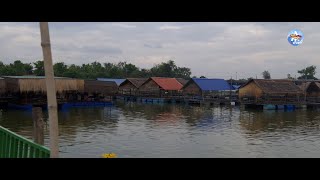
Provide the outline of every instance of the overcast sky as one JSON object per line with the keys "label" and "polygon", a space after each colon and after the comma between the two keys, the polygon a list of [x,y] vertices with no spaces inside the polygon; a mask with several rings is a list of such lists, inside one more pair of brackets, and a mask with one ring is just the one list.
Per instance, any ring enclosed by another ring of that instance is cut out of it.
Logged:
{"label": "overcast sky", "polygon": [[[265,22],[261,23],[247,22],[143,22],[109,22],[103,23],[83,22],[71,23],[64,22],[62,23],[49,23],[54,62],[64,62],[68,64],[76,64],[89,63],[94,61],[105,62],[113,62],[126,61],[143,68],[149,68],[158,63],[171,59],[175,61],[177,65],[191,68],[193,75],[198,76],[202,75],[212,78],[227,78],[234,77],[241,78],[256,77],[261,78],[261,71],[268,70],[273,78],[285,78],[289,72],[294,78],[298,70],[310,65],[316,65],[320,69],[320,44],[315,43],[320,41],[320,23],[305,22],[301,23],[293,23],[283,22],[271,23]],[[17,59],[27,62],[33,62],[42,58],[42,52],[40,44],[40,35],[38,23],[14,23],[6,22],[0,24],[0,60],[5,63],[10,63]],[[289,44],[287,40],[288,32],[294,29],[300,29],[304,34],[304,40],[302,44],[296,47]],[[315,75],[320,78],[320,72]]]}

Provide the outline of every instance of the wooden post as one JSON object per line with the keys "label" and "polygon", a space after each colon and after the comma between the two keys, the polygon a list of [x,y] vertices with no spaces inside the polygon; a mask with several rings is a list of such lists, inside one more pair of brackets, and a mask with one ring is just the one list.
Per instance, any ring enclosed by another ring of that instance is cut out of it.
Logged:
{"label": "wooden post", "polygon": [[34,142],[41,145],[44,145],[44,124],[42,112],[42,108],[40,107],[33,107],[32,109],[33,127],[33,132]]}
{"label": "wooden post", "polygon": [[58,137],[59,133],[58,128],[57,104],[56,93],[55,82],[52,61],[51,46],[50,42],[49,27],[48,22],[40,22],[41,43],[43,54],[44,60],[44,64],[46,80],[47,101],[48,103],[49,122],[50,134],[50,157],[53,158],[58,158],[59,156],[59,150]]}

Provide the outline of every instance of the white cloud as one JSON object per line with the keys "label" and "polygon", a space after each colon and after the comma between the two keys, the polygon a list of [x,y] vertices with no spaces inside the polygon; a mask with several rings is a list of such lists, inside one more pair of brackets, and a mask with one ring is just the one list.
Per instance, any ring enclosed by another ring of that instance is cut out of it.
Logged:
{"label": "white cloud", "polygon": [[[195,23],[157,23],[153,22],[133,23],[50,23],[50,32],[54,62],[63,61],[69,64],[89,63],[95,60],[102,62],[114,62],[125,61],[135,64],[140,67],[149,68],[158,63],[172,59],[180,66],[185,66],[191,68],[193,75],[228,78],[238,72],[238,77],[261,76],[261,72],[265,69],[269,70],[273,78],[280,78],[289,73],[293,76],[297,74],[297,70],[301,69],[308,65],[316,65],[320,69],[319,52],[318,54],[320,35],[316,30],[320,28],[320,23],[257,23],[249,22],[229,23],[225,22]],[[40,36],[38,23],[7,23],[0,23],[0,60],[6,63],[12,63],[16,58],[29,62],[43,58],[40,43]],[[303,44],[297,47],[291,46],[287,41],[287,33],[293,29],[301,29],[305,36]],[[319,78],[320,74],[316,74]]]}
{"label": "white cloud", "polygon": [[113,23],[110,25],[115,26],[117,26],[118,27],[130,29],[131,28],[136,28],[137,26],[136,25],[132,25],[121,23]]}
{"label": "white cloud", "polygon": [[167,25],[163,25],[162,27],[161,25],[159,29],[162,30],[178,30],[182,28],[179,26]]}

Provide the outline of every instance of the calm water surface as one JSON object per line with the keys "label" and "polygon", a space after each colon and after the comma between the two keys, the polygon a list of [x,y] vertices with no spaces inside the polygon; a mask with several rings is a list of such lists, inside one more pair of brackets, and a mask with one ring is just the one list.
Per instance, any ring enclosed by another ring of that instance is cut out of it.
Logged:
{"label": "calm water surface", "polygon": [[[119,158],[144,157],[184,157],[189,158],[226,157],[320,157],[320,112],[316,110],[298,110],[289,112],[283,111],[243,110],[239,106],[233,107],[226,106],[212,107],[201,107],[181,105],[157,104],[117,103],[114,107],[80,108],[73,108],[67,111],[59,112],[60,144],[60,157],[100,157],[105,153],[116,153]],[[11,110],[0,110],[0,125],[28,138],[32,138],[32,113],[27,111]],[[49,147],[48,134],[48,126],[45,131],[45,145]]]}

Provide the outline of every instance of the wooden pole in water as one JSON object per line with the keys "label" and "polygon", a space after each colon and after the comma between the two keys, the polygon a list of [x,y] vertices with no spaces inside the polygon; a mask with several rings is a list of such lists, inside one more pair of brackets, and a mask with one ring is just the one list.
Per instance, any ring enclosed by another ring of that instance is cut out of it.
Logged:
{"label": "wooden pole in water", "polygon": [[44,125],[42,112],[42,108],[40,107],[33,107],[32,110],[33,126],[33,130],[34,142],[41,145],[44,145]]}
{"label": "wooden pole in water", "polygon": [[56,92],[54,75],[52,61],[51,45],[50,42],[49,27],[48,22],[40,22],[41,44],[43,53],[44,63],[46,82],[47,97],[48,105],[49,120],[50,148],[50,157],[53,158],[58,158],[59,156],[58,132],[58,124],[57,107]]}

